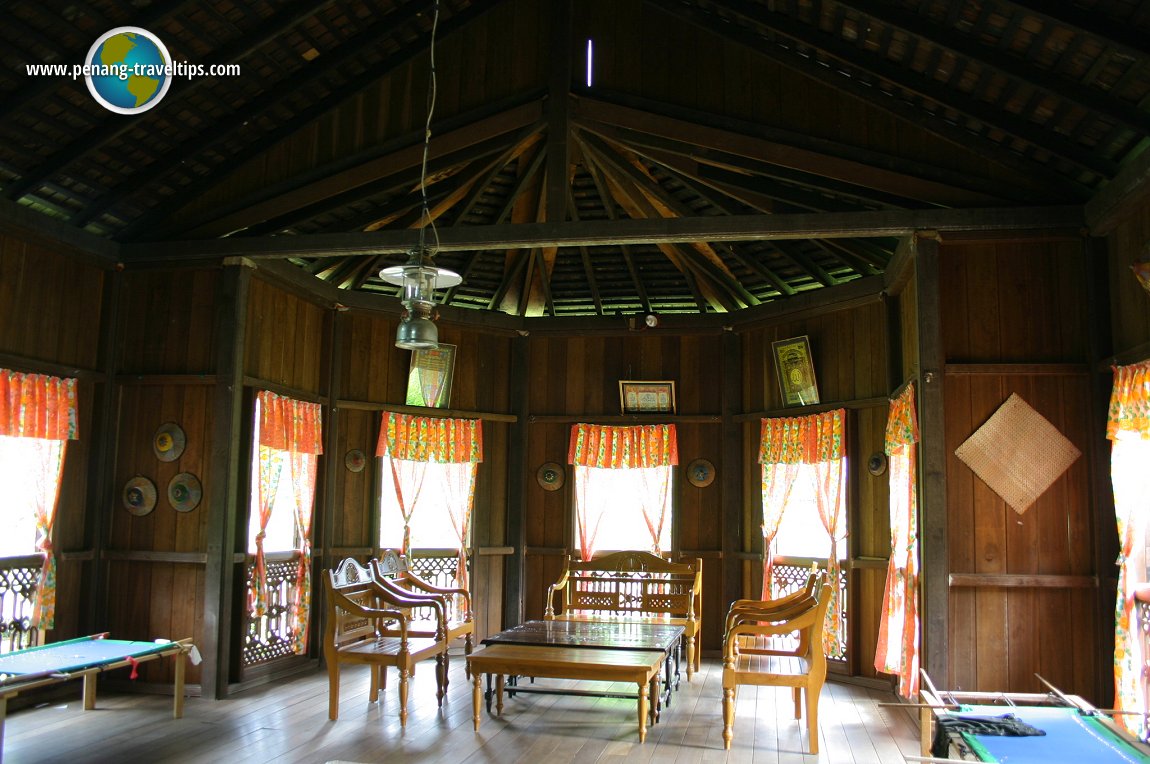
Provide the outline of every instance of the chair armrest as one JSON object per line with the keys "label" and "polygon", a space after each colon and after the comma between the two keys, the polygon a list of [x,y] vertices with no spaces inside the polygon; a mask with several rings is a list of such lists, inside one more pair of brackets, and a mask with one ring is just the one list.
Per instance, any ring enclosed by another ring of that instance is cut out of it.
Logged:
{"label": "chair armrest", "polygon": [[[558,614],[562,614],[567,608],[566,595],[566,590],[569,572],[565,569],[559,579],[553,584],[548,587],[546,597],[544,613],[545,618],[551,618]],[[560,592],[561,606],[557,612],[554,606],[554,595]]]}
{"label": "chair armrest", "polygon": [[403,579],[423,592],[445,597],[458,596],[463,599],[465,620],[471,620],[472,616],[471,595],[467,589],[460,587],[441,587],[430,583],[414,575],[409,574]]}

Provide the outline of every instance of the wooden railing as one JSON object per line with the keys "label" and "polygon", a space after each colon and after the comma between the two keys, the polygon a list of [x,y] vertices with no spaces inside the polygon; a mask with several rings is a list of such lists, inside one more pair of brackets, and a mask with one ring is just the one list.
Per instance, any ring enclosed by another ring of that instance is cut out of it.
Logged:
{"label": "wooden railing", "polygon": [[[294,626],[294,616],[290,607],[296,591],[299,552],[267,553],[265,560],[265,566],[267,582],[267,605],[265,615],[258,617],[252,617],[249,610],[243,650],[243,666],[248,667],[294,655],[295,651],[292,633]],[[255,569],[254,556],[247,560],[246,571],[247,591],[250,597]],[[317,588],[313,585],[313,594]]]}
{"label": "wooden railing", "polygon": [[0,558],[0,654],[33,646],[39,643],[40,637],[39,630],[32,623],[33,608],[43,560],[41,555],[27,555],[18,557]]}

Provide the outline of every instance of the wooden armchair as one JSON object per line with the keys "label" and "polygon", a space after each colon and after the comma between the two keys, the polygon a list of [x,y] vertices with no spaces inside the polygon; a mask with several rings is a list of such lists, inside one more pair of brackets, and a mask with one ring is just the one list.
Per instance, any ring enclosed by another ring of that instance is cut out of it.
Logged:
{"label": "wooden armchair", "polygon": [[726,634],[741,614],[750,611],[756,611],[760,612],[785,607],[797,601],[813,596],[820,574],[818,561],[812,563],[810,571],[803,587],[789,594],[770,600],[739,599],[732,602],[727,615],[724,628],[724,634]]}
{"label": "wooden armchair", "polygon": [[[729,749],[732,741],[736,692],[739,685],[792,687],[795,719],[802,718],[801,694],[805,688],[809,745],[811,754],[818,754],[818,700],[826,675],[827,667],[822,642],[824,623],[832,592],[825,573],[819,571],[810,594],[799,593],[780,606],[779,600],[767,601],[767,607],[757,609],[744,606],[740,611],[728,616],[728,625],[724,639],[723,666],[723,736],[725,748]],[[797,633],[797,640],[793,647],[779,644],[776,637]]]}
{"label": "wooden armchair", "polygon": [[[372,576],[381,585],[398,589],[404,595],[418,599],[430,598],[442,602],[446,618],[446,639],[449,644],[462,636],[464,640],[465,657],[473,651],[474,627],[471,596],[467,589],[459,587],[441,587],[431,584],[410,571],[406,556],[389,549],[384,551],[381,557],[370,562]],[[413,636],[434,636],[435,623],[431,620],[423,619],[409,622],[409,633]],[[470,679],[470,669],[465,660],[466,674]],[[445,652],[445,663],[449,659]]]}
{"label": "wooden armchair", "polygon": [[[345,559],[333,570],[325,571],[324,579],[327,614],[324,639],[324,652],[329,678],[329,719],[338,719],[340,678],[340,665],[344,663],[364,663],[371,667],[369,702],[376,702],[381,688],[386,687],[386,668],[393,665],[399,672],[400,722],[405,727],[407,715],[408,682],[418,662],[432,658],[436,659],[437,697],[441,706],[446,689],[446,619],[442,602],[420,600],[381,586],[373,579],[368,569],[352,559]],[[435,628],[432,636],[417,636],[409,629],[411,611],[416,608],[431,608],[435,613]]]}

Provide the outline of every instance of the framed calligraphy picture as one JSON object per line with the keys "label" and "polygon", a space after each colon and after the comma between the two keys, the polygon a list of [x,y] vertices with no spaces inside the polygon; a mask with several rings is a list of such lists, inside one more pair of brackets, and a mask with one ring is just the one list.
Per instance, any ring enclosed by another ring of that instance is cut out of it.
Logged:
{"label": "framed calligraphy picture", "polygon": [[675,392],[675,383],[671,381],[619,381],[621,407],[623,414],[646,413],[675,413],[676,409]]}
{"label": "framed calligraphy picture", "polygon": [[810,405],[819,403],[819,397],[808,338],[806,335],[798,337],[772,342],[780,389],[784,406]]}
{"label": "framed calligraphy picture", "polygon": [[447,408],[450,403],[456,345],[440,344],[437,348],[412,350],[410,369],[405,401],[407,405]]}

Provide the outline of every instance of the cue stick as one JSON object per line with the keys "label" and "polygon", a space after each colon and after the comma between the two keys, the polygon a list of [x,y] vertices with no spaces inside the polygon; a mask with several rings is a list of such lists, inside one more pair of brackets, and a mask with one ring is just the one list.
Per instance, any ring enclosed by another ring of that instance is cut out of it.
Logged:
{"label": "cue stick", "polygon": [[964,761],[964,759],[938,758],[936,757],[926,757],[903,754],[904,760],[908,762],[917,762],[936,763],[947,762]]}
{"label": "cue stick", "polygon": [[1068,706],[1078,709],[1080,713],[1087,713],[1091,714],[1095,711],[1088,711],[1079,704],[1075,703],[1060,690],[1051,683],[1046,680],[1040,675],[1035,673],[1036,678],[1048,688],[1063,702]]}

